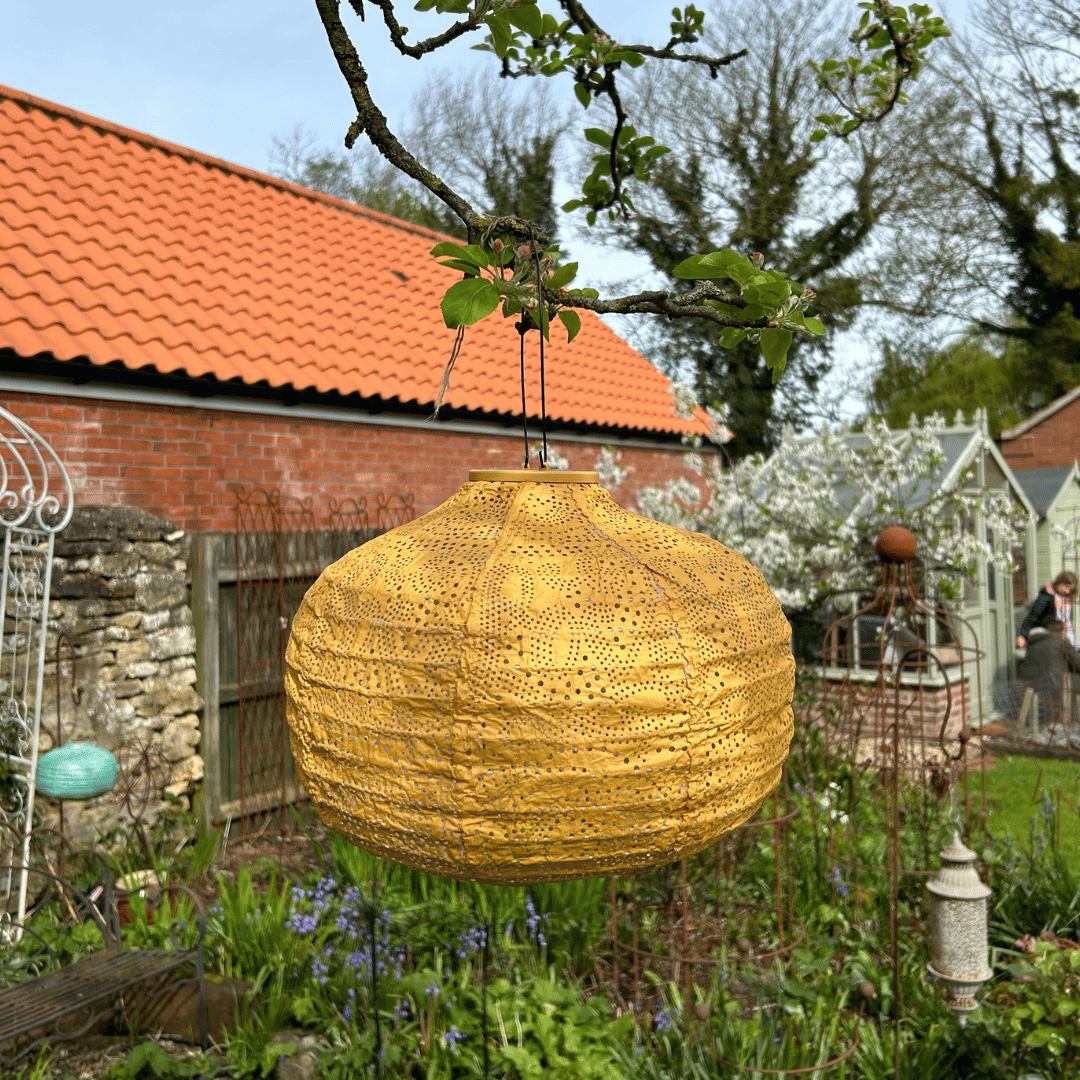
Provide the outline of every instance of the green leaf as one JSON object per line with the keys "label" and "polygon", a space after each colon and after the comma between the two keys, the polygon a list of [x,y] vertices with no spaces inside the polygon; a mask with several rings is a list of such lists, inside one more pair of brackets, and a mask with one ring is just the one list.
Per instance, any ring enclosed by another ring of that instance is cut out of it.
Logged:
{"label": "green leaf", "polygon": [[504,20],[505,16],[501,15],[491,15],[486,19],[492,38],[493,49],[498,57],[502,58],[506,56],[507,51],[513,43],[513,37],[509,28]]}
{"label": "green leaf", "polygon": [[574,91],[583,108],[588,108],[592,100],[590,92],[587,85],[579,82],[575,84]]}
{"label": "green leaf", "polygon": [[747,336],[748,330],[742,328],[728,327],[723,330],[720,340],[722,347],[728,349],[732,348]]}
{"label": "green leaf", "polygon": [[563,310],[558,313],[558,318],[563,324],[567,331],[568,335],[567,339],[568,343],[573,340],[580,330],[581,324],[580,318],[575,311],[567,310]]}
{"label": "green leaf", "polygon": [[532,39],[536,39],[542,37],[542,15],[537,6],[529,3],[523,3],[516,8],[512,8],[506,11],[506,17],[510,23],[523,31]]}
{"label": "green leaf", "polygon": [[645,58],[639,53],[632,50],[624,49],[611,51],[604,59],[605,63],[624,62],[635,69],[645,63]]}
{"label": "green leaf", "polygon": [[809,332],[818,336],[824,335],[826,331],[825,325],[818,319],[811,317],[804,317],[804,325]]}
{"label": "green leaf", "polygon": [[673,273],[677,278],[689,280],[718,280],[732,277],[730,270],[735,264],[749,261],[730,248],[692,257],[681,262],[674,268]]}
{"label": "green leaf", "polygon": [[559,267],[554,271],[546,283],[553,288],[562,288],[576,277],[578,269],[578,262],[572,262]]}
{"label": "green leaf", "polygon": [[776,308],[785,303],[790,295],[790,288],[787,281],[766,281],[747,284],[744,289],[743,295],[745,300],[749,303],[757,304],[767,308]]}
{"label": "green leaf", "polygon": [[783,373],[786,364],[786,358],[793,339],[792,331],[781,328],[766,328],[761,331],[761,350],[768,366],[772,371],[774,384]]}
{"label": "green leaf", "polygon": [[823,129],[818,129],[811,133],[810,138],[810,142],[820,142],[827,138],[827,132]]}
{"label": "green leaf", "polygon": [[611,145],[611,134],[605,130],[600,128],[588,128],[584,130],[584,135],[587,141],[604,148],[609,149]]}
{"label": "green leaf", "polygon": [[429,253],[435,257],[448,257],[466,262],[475,267],[484,267],[490,264],[490,253],[478,245],[463,245],[450,241],[439,242]]}
{"label": "green leaf", "polygon": [[445,266],[474,277],[479,275],[479,268],[472,264],[456,259],[442,260],[439,264]]}
{"label": "green leaf", "polygon": [[499,305],[501,297],[497,287],[492,282],[482,278],[470,278],[455,283],[447,291],[441,303],[441,308],[445,324],[452,328],[472,325],[494,311]]}

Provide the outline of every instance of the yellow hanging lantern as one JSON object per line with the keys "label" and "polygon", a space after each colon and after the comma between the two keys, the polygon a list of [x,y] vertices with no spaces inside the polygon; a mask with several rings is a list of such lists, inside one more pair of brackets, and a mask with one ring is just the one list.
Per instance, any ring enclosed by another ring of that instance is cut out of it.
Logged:
{"label": "yellow hanging lantern", "polygon": [[329,567],[309,591],[294,620],[285,664],[292,750],[307,793],[327,825],[377,855],[436,874],[492,883],[522,883],[631,872],[697,852],[750,817],[777,784],[791,737],[794,671],[789,625],[759,572],[745,559],[708,537],[639,517],[621,509],[588,471],[472,471],[469,483],[435,511],[363,544]]}

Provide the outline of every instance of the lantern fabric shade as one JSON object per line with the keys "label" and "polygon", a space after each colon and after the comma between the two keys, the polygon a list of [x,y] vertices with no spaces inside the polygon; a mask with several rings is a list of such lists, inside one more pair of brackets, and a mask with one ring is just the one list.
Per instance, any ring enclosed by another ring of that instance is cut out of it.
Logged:
{"label": "lantern fabric shade", "polygon": [[627,872],[678,859],[706,846],[751,816],[778,782],[792,733],[793,663],[789,624],[757,569],[711,538],[633,515],[619,507],[591,474],[524,471],[478,472],[443,506],[354,550],[323,572],[295,615],[286,658],[286,686],[293,753],[307,793],[327,825],[373,853],[433,873],[492,883],[521,883]]}
{"label": "lantern fabric shade", "polygon": [[116,785],[118,767],[115,757],[108,751],[91,744],[67,743],[44,754],[38,760],[35,775],[36,791],[50,799],[60,801],[74,801],[92,799],[107,793]]}

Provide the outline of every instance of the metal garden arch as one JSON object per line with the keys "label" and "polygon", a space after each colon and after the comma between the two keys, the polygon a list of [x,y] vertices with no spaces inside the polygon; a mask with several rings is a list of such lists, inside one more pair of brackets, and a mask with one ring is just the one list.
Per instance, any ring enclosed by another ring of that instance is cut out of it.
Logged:
{"label": "metal garden arch", "polygon": [[0,798],[0,866],[9,867],[0,874],[0,910],[10,910],[13,890],[18,892],[14,919],[21,925],[25,914],[29,868],[29,847],[33,816],[50,596],[56,535],[69,523],[73,508],[73,489],[66,468],[50,445],[24,422],[0,406],[0,527],[3,544],[0,578]]}

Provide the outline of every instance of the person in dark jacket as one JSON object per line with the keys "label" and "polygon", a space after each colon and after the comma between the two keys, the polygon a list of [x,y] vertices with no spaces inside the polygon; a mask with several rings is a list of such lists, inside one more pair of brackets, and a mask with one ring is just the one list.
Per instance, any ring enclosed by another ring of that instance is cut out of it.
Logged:
{"label": "person in dark jacket", "polygon": [[1025,684],[1033,689],[1039,697],[1040,721],[1057,720],[1064,709],[1065,671],[1080,672],[1080,652],[1066,640],[1064,621],[1050,618],[1039,628],[1032,629],[1025,657],[1020,666],[1020,674]]}
{"label": "person in dark jacket", "polygon": [[1051,582],[1047,582],[1039,591],[1018,630],[1016,645],[1021,648],[1026,647],[1032,629],[1041,626],[1049,619],[1061,620],[1066,625],[1066,637],[1072,645],[1076,645],[1073,615],[1073,607],[1077,591],[1077,576],[1069,571],[1063,571]]}

